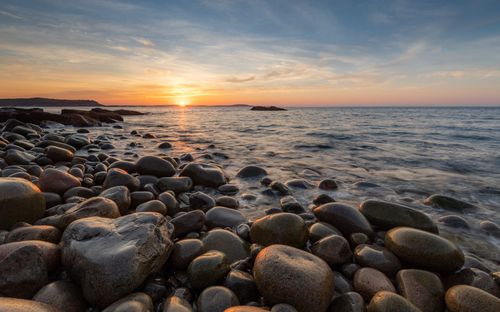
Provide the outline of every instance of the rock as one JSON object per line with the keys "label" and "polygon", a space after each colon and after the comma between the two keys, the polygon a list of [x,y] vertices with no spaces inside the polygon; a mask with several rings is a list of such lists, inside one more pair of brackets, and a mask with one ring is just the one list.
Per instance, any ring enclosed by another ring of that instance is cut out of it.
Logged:
{"label": "rock", "polygon": [[141,204],[136,207],[136,212],[156,212],[166,216],[167,213],[167,209],[166,205],[162,202],[158,200],[152,200]]}
{"label": "rock", "polygon": [[354,276],[353,281],[354,290],[360,294],[366,302],[370,301],[377,292],[382,291],[396,292],[396,290],[391,282],[387,276],[383,273],[375,269],[369,268],[362,268],[357,270]]}
{"label": "rock", "polygon": [[474,287],[465,285],[458,285],[451,288],[446,292],[445,297],[446,306],[450,312],[473,312],[477,311],[486,312],[496,312],[500,310],[500,299],[484,291]]}
{"label": "rock", "polygon": [[278,193],[283,196],[289,195],[291,192],[291,190],[283,183],[278,181],[274,181],[269,184],[269,186],[270,188]]}
{"label": "rock", "polygon": [[325,237],[332,235],[342,235],[341,232],[331,225],[325,222],[315,222],[309,229],[309,238],[312,244],[319,240]]}
{"label": "rock", "polygon": [[251,241],[264,246],[268,246],[274,244],[278,244],[287,245],[299,248],[305,247],[308,239],[308,229],[303,219],[295,214],[287,213],[278,213],[269,215],[256,220],[251,226],[250,233]]}
{"label": "rock", "polygon": [[56,308],[47,304],[30,300],[19,299],[11,298],[0,297],[0,306],[2,312],[61,312],[66,310],[59,310]]}
{"label": "rock", "polygon": [[301,312],[314,311],[326,311],[332,297],[334,288],[333,273],[327,264],[319,258],[309,253],[293,247],[282,245],[272,245],[261,250],[255,260],[253,272],[255,281],[259,291],[267,303],[271,304],[286,303],[291,305]]}
{"label": "rock", "polygon": [[157,147],[160,149],[167,149],[172,148],[172,144],[168,142],[164,142],[160,143]]}
{"label": "rock", "polygon": [[318,184],[318,188],[324,190],[334,190],[338,188],[338,186],[335,180],[333,179],[324,179]]}
{"label": "rock", "polygon": [[58,227],[60,229],[64,229],[71,223],[77,220],[89,217],[118,218],[120,214],[118,207],[112,200],[102,197],[93,197],[79,203],[72,208],[65,211],[65,212],[44,218],[37,221],[36,224],[45,225],[50,225]]}
{"label": "rock", "polygon": [[84,299],[81,293],[81,290],[78,286],[71,282],[62,280],[58,280],[46,285],[37,292],[33,298],[33,300],[53,306],[61,311],[72,312],[85,312],[87,308],[87,304]]}
{"label": "rock", "polygon": [[406,227],[398,227],[387,232],[385,236],[385,245],[391,251],[400,259],[407,263],[411,264],[418,268],[426,269],[432,271],[444,273],[456,271],[462,267],[465,261],[463,252],[453,243],[444,238],[434,234],[420,230]]}
{"label": "rock", "polygon": [[365,312],[366,308],[365,303],[362,297],[358,293],[354,292],[347,292],[335,298],[330,305],[328,312]]}
{"label": "rock", "polygon": [[216,205],[219,206],[226,207],[234,209],[237,209],[239,206],[239,202],[236,198],[228,196],[221,196],[216,199]]}
{"label": "rock", "polygon": [[231,270],[226,277],[224,282],[224,286],[231,290],[235,293],[238,298],[240,303],[245,303],[249,302],[253,300],[257,300],[260,296],[258,291],[254,280],[252,275],[246,272],[238,270]]}
{"label": "rock", "polygon": [[226,184],[221,185],[218,187],[218,191],[222,194],[227,195],[234,195],[238,193],[239,191],[239,187],[235,184],[228,183]]}
{"label": "rock", "polygon": [[370,267],[378,270],[389,276],[393,277],[402,267],[400,262],[398,258],[390,251],[386,248],[375,245],[360,244],[356,247],[354,251],[354,256],[357,263],[364,267]]}
{"label": "rock", "polygon": [[313,211],[316,217],[321,221],[329,223],[339,230],[346,236],[348,236],[353,233],[364,233],[370,237],[374,237],[374,233],[368,220],[356,209],[344,204],[336,203],[328,203],[315,208]]}
{"label": "rock", "polygon": [[207,233],[207,235],[202,238],[203,245],[205,250],[214,250],[222,252],[226,255],[227,260],[230,264],[238,260],[246,259],[249,255],[249,248],[246,242],[245,242],[239,237],[235,234],[229,231],[221,229],[213,229]]}
{"label": "rock", "polygon": [[429,205],[447,210],[457,211],[472,210],[476,210],[478,207],[474,205],[467,202],[456,199],[452,197],[446,196],[444,195],[434,194],[424,200],[424,204]]}
{"label": "rock", "polygon": [[411,269],[406,269],[398,272],[396,279],[396,283],[399,293],[418,308],[423,311],[436,312],[440,312],[444,311],[444,290],[442,282],[437,275],[431,272],[427,271]]}
{"label": "rock", "polygon": [[153,301],[152,301],[151,297],[144,293],[137,292],[139,293],[133,293],[123,298],[118,300],[112,304],[102,311],[103,312],[145,312],[154,311]]}
{"label": "rock", "polygon": [[294,213],[299,214],[305,212],[305,210],[299,202],[292,196],[288,195],[289,196],[285,196],[280,199],[280,205],[283,211],[286,212]]}
{"label": "rock", "polygon": [[230,269],[227,259],[224,253],[217,251],[209,251],[195,258],[190,264],[187,272],[191,286],[196,289],[203,289],[210,286],[215,285],[222,281]]}
{"label": "rock", "polygon": [[179,176],[185,176],[190,177],[195,185],[200,185],[212,187],[217,187],[226,183],[226,179],[223,171],[218,167],[210,165],[204,164],[190,163],[184,167],[179,174]]}
{"label": "rock", "polygon": [[313,204],[316,206],[319,206],[328,203],[335,202],[335,200],[333,198],[326,194],[320,194],[313,200]]}
{"label": "rock", "polygon": [[171,222],[174,226],[174,230],[173,237],[181,237],[191,232],[196,232],[202,229],[205,223],[206,218],[204,212],[199,210],[195,210],[183,214],[172,219]]}
{"label": "rock", "polygon": [[180,210],[179,208],[180,206],[173,192],[166,191],[158,195],[158,200],[159,200],[163,203],[164,203],[167,208],[167,213],[169,216],[173,216],[177,214]]}
{"label": "rock", "polygon": [[80,134],[69,135],[65,140],[65,143],[78,149],[90,144],[91,143],[89,139],[85,136]]}
{"label": "rock", "polygon": [[69,225],[63,234],[62,243],[63,241],[62,258],[63,264],[74,281],[81,285],[85,299],[90,303],[99,307],[105,307],[137,288],[146,278],[149,274],[158,271],[166,261],[173,247],[173,243],[169,239],[166,219],[158,213],[136,213],[115,219],[94,217],[78,220]]}
{"label": "rock", "polygon": [[254,106],[249,110],[256,111],[287,111],[287,109],[274,106]]}
{"label": "rock", "polygon": [[183,271],[188,267],[192,260],[199,256],[203,253],[204,246],[202,241],[198,239],[183,239],[176,242],[171,255],[169,261],[175,270]]}
{"label": "rock", "polygon": [[81,186],[80,180],[73,176],[65,172],[52,168],[48,168],[43,171],[39,179],[40,189],[45,192],[51,192],[60,194],[64,193],[71,188]]}
{"label": "rock", "polygon": [[15,178],[0,178],[0,230],[5,229],[10,229],[16,222],[25,222],[32,223],[34,222],[43,216],[45,209],[45,196],[40,192],[39,188],[32,183],[23,179]]}
{"label": "rock", "polygon": [[206,216],[206,223],[207,227],[212,228],[219,227],[223,228],[227,227],[232,228],[237,226],[240,224],[248,222],[246,218],[242,213],[237,210],[232,209],[224,207],[218,207],[216,206],[207,211]]}
{"label": "rock", "polygon": [[197,301],[198,311],[201,312],[224,312],[228,308],[239,305],[238,299],[234,293],[226,287],[218,286],[213,286],[207,288],[203,290],[199,296]]}
{"label": "rock", "polygon": [[172,191],[177,194],[184,192],[187,192],[192,189],[193,185],[193,182],[191,178],[187,177],[162,177],[164,178],[160,178],[156,184],[156,187],[162,192],[168,191]]}
{"label": "rock", "polygon": [[375,200],[367,200],[362,203],[359,210],[373,226],[374,225],[384,230],[388,230],[399,226],[403,226],[416,228],[434,233],[438,233],[437,227],[429,216],[417,210],[403,205]]}
{"label": "rock", "polygon": [[193,309],[190,303],[186,300],[182,298],[175,296],[169,296],[165,301],[163,305],[163,309],[162,312],[193,312]]}
{"label": "rock", "polygon": [[291,305],[282,303],[283,304],[277,304],[272,307],[271,312],[297,312],[297,310],[292,306]]}
{"label": "rock", "polygon": [[176,172],[175,167],[168,161],[158,157],[154,156],[144,156],[139,159],[136,164],[136,169],[139,174],[144,175],[152,175],[158,177],[169,177],[173,176]]}
{"label": "rock", "polygon": [[124,186],[128,188],[132,192],[139,190],[140,182],[137,178],[132,176],[125,171],[117,168],[114,168],[109,170],[103,184],[103,187],[105,190],[116,186]]}
{"label": "rock", "polygon": [[266,309],[265,309],[253,306],[234,306],[225,310],[224,312],[265,312],[270,310]]}
{"label": "rock", "polygon": [[118,160],[111,163],[111,164],[109,167],[109,169],[115,169],[113,168],[121,169],[130,174],[136,172],[136,167],[135,163],[128,161],[122,161]]}
{"label": "rock", "polygon": [[475,287],[485,291],[497,297],[500,297],[500,290],[499,286],[489,274],[481,270],[474,268],[464,268],[445,277],[444,280],[445,286],[447,289],[457,285],[467,285]]}
{"label": "rock", "polygon": [[129,189],[125,186],[115,186],[107,189],[101,192],[99,196],[109,199],[115,202],[121,214],[123,215],[127,214],[131,204],[131,200],[130,193]]}
{"label": "rock", "polygon": [[385,291],[380,291],[374,295],[367,308],[367,312],[421,312],[421,310],[416,307],[411,303],[403,297],[391,292]]}
{"label": "rock", "polygon": [[200,192],[196,192],[189,195],[189,202],[192,209],[197,209],[201,210],[205,212],[214,207],[215,205],[215,200],[210,196],[204,193]]}
{"label": "rock", "polygon": [[311,252],[315,255],[322,259],[331,266],[340,265],[352,261],[353,254],[351,252],[349,244],[345,238],[341,236],[337,235],[332,235],[324,238],[314,243],[311,247]]}
{"label": "rock", "polygon": [[480,226],[481,230],[485,232],[490,235],[500,238],[500,227],[496,224],[490,221],[487,220],[485,221],[480,222]]}
{"label": "rock", "polygon": [[14,149],[8,149],[6,153],[4,158],[8,165],[28,165],[33,161],[35,160],[35,156],[32,155],[26,152]]}
{"label": "rock", "polygon": [[470,229],[469,225],[465,219],[459,216],[455,215],[449,215],[447,216],[439,217],[438,222],[447,226],[457,228]]}
{"label": "rock", "polygon": [[60,230],[53,226],[38,225],[30,226],[17,228],[11,231],[6,237],[5,242],[10,242],[32,240],[38,240],[58,244],[60,240],[62,234]]}
{"label": "rock", "polygon": [[45,153],[48,158],[55,162],[63,161],[71,161],[73,158],[73,153],[70,151],[66,149],[60,147],[54,146],[49,146],[45,149]]}
{"label": "rock", "polygon": [[250,165],[241,169],[237,172],[236,177],[241,178],[258,178],[267,175],[267,171],[264,169],[260,167],[252,165]]}
{"label": "rock", "polygon": [[21,241],[8,243],[0,245],[0,259],[7,256],[9,253],[13,253],[27,246],[33,246],[37,247],[40,251],[44,260],[45,260],[45,264],[49,273],[55,270],[59,267],[61,258],[61,253],[60,246],[52,243],[42,241],[34,240],[29,240],[25,241]]}

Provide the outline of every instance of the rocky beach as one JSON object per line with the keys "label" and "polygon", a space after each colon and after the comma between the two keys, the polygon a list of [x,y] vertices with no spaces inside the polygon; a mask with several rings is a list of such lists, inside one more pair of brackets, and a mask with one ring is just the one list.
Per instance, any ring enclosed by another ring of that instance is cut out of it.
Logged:
{"label": "rocky beach", "polygon": [[[140,111],[96,108],[90,110],[65,108],[59,111],[2,109],[0,124],[0,312],[82,312],[86,311],[129,312],[157,311],[162,312],[310,312],[363,312],[422,311],[437,312],[500,311],[499,197],[497,171],[488,169],[497,165],[488,160],[481,167],[479,157],[468,144],[447,146],[448,139],[415,130],[412,142],[391,142],[393,136],[404,137],[403,131],[388,124],[369,129],[371,137],[359,132],[368,122],[360,111],[250,111],[246,108],[233,108],[233,120],[219,121],[227,109],[193,109],[189,115],[182,109]],[[450,169],[448,161],[432,163],[425,152],[426,160],[411,163],[414,146],[434,144],[431,153],[451,155],[459,148],[467,149],[462,156],[477,160],[477,171]],[[436,116],[432,110],[414,115],[419,127],[427,128],[419,122]],[[400,111],[376,112],[392,120]],[[337,130],[330,132],[332,116],[337,116]],[[499,142],[483,142],[494,150]],[[417,127],[408,123],[406,132]],[[485,120],[491,113],[483,112]]]}

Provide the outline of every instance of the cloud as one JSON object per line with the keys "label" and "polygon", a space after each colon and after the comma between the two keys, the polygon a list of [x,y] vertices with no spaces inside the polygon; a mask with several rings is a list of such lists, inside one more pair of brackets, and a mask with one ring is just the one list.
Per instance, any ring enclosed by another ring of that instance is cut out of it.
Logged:
{"label": "cloud", "polygon": [[230,77],[224,80],[225,82],[236,83],[242,83],[251,81],[255,80],[255,76],[249,76],[251,77],[244,78]]}
{"label": "cloud", "polygon": [[23,20],[24,18],[20,16],[6,11],[0,10],[0,14],[14,19]]}
{"label": "cloud", "polygon": [[133,39],[137,42],[145,46],[149,47],[153,47],[154,45],[154,43],[149,39],[141,37],[134,37]]}

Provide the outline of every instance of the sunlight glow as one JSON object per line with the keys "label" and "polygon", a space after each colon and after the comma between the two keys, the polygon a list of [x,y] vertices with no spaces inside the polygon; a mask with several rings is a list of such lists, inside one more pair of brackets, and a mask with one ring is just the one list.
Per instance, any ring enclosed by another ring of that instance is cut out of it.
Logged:
{"label": "sunlight glow", "polygon": [[188,105],[189,105],[189,101],[185,99],[181,99],[177,100],[177,105],[182,106],[180,107],[184,107]]}

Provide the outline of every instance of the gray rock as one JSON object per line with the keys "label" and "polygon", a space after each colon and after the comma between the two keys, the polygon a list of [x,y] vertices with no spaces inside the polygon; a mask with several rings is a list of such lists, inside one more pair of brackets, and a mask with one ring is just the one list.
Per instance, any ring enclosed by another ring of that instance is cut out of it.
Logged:
{"label": "gray rock", "polygon": [[130,193],[129,189],[125,186],[115,186],[107,189],[101,192],[99,196],[109,199],[115,202],[121,214],[123,215],[127,214],[131,204],[131,200]]}
{"label": "gray rock", "polygon": [[190,264],[187,271],[191,286],[196,289],[203,289],[210,286],[215,285],[222,281],[230,269],[227,259],[224,253],[217,251],[209,251],[195,258]]}
{"label": "gray rock", "polygon": [[402,267],[400,262],[398,258],[390,251],[386,248],[375,245],[360,244],[356,247],[354,251],[354,256],[357,263],[364,267],[370,267],[378,270],[389,276],[393,277]]}
{"label": "gray rock", "polygon": [[266,170],[260,167],[252,165],[250,165],[241,169],[237,172],[236,177],[241,178],[258,178],[267,175],[267,174]]}
{"label": "gray rock", "polygon": [[71,151],[60,147],[54,146],[48,146],[45,150],[45,155],[50,159],[55,162],[64,161],[70,161],[72,160],[74,155]]}
{"label": "gray rock", "polygon": [[316,217],[321,221],[329,223],[339,230],[346,236],[348,236],[353,233],[364,233],[370,237],[374,237],[374,233],[368,220],[356,209],[341,203],[328,203],[315,208],[313,211]]}
{"label": "gray rock", "polygon": [[179,176],[185,176],[190,177],[195,185],[200,185],[212,187],[217,187],[221,185],[226,183],[226,178],[224,172],[218,167],[212,165],[204,164],[190,163],[184,167],[179,174]]}
{"label": "gray rock", "polygon": [[248,244],[235,234],[229,231],[221,229],[213,229],[206,234],[202,239],[203,244],[206,251],[211,250],[216,250],[224,253],[227,259],[230,264],[238,260],[246,259],[249,255],[249,249]]}
{"label": "gray rock", "polygon": [[250,231],[250,237],[252,242],[265,246],[276,244],[288,245],[299,248],[303,248],[307,242],[308,238],[308,229],[303,219],[295,214],[287,213],[278,213],[269,215],[256,220],[252,225]]}
{"label": "gray rock", "polygon": [[330,305],[328,312],[365,312],[366,308],[365,303],[362,297],[358,293],[354,292],[347,292],[335,298]]}
{"label": "gray rock", "polygon": [[309,238],[312,244],[319,240],[325,237],[332,235],[342,235],[341,232],[331,225],[325,222],[317,222],[313,224],[312,224],[309,229]]}
{"label": "gray rock", "polygon": [[193,312],[193,309],[190,303],[186,300],[182,298],[175,296],[170,296],[164,301],[162,312]]}
{"label": "gray rock", "polygon": [[189,202],[192,209],[197,209],[201,210],[205,212],[214,207],[215,205],[215,200],[210,196],[202,192],[196,192],[189,195]]}
{"label": "gray rock", "polygon": [[151,200],[137,206],[136,208],[136,212],[156,212],[166,216],[167,213],[167,209],[166,205],[162,202],[158,200]]}
{"label": "gray rock", "polygon": [[260,296],[255,283],[253,276],[249,273],[238,270],[231,270],[227,275],[224,282],[224,286],[233,291],[236,295],[241,303],[246,303],[252,301],[258,300]]}
{"label": "gray rock", "polygon": [[169,260],[174,269],[182,271],[187,269],[192,260],[199,256],[203,253],[204,247],[202,240],[197,239],[183,239],[176,242]]}
{"label": "gray rock", "polygon": [[175,167],[168,161],[158,157],[154,156],[144,156],[139,159],[136,164],[136,169],[139,174],[144,175],[152,175],[158,177],[169,177],[173,176],[176,172]]}
{"label": "gray rock", "polygon": [[234,293],[226,287],[218,286],[213,286],[207,288],[203,290],[199,296],[197,301],[198,311],[201,312],[224,312],[228,308],[239,305],[238,299]]}
{"label": "gray rock", "polygon": [[162,192],[168,191],[172,191],[177,194],[191,190],[193,187],[193,180],[189,177],[162,177],[164,178],[160,178],[156,184],[156,187]]}
{"label": "gray rock", "polygon": [[207,211],[206,216],[206,224],[208,228],[222,227],[220,228],[228,227],[232,228],[237,226],[240,224],[248,222],[246,218],[242,213],[237,210],[232,209],[224,207],[218,207],[216,206]]}
{"label": "gray rock", "polygon": [[458,211],[472,210],[476,210],[478,207],[474,205],[464,201],[456,199],[452,197],[438,194],[434,194],[424,200],[424,204],[429,205],[447,210]]}
{"label": "gray rock", "polygon": [[58,244],[60,240],[62,234],[60,230],[53,226],[37,225],[33,226],[29,226],[17,228],[8,233],[5,239],[5,243],[10,242],[32,240],[38,240]]}
{"label": "gray rock", "polygon": [[177,238],[185,235],[191,232],[196,232],[202,229],[205,223],[206,218],[204,212],[199,210],[195,210],[183,214],[172,219],[171,223],[174,227],[173,237]]}

